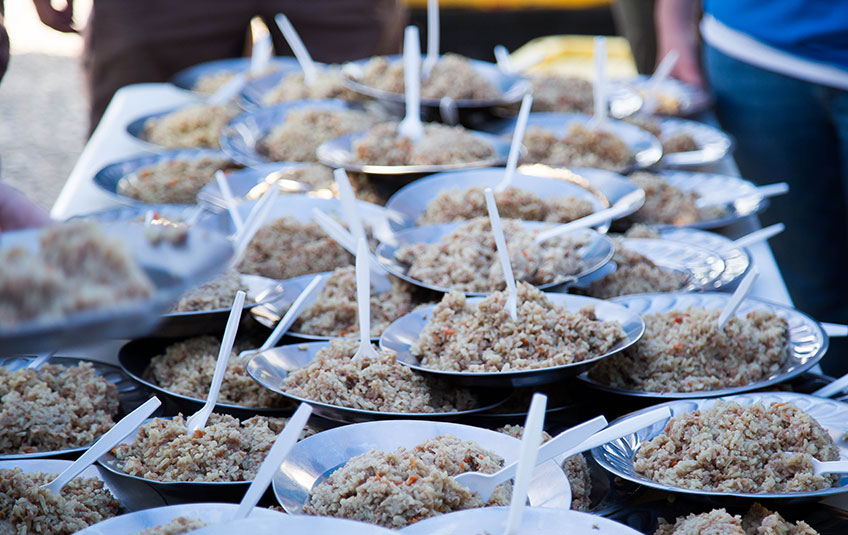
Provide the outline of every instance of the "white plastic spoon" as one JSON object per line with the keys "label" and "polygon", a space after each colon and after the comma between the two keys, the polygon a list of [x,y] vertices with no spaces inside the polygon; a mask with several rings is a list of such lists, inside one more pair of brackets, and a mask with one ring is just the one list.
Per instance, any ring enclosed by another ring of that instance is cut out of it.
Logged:
{"label": "white plastic spoon", "polygon": [[275,346],[297,319],[302,311],[305,307],[309,298],[320,288],[321,283],[324,279],[324,275],[316,275],[292,303],[287,311],[266,340],[259,348],[242,351],[238,356],[239,359],[245,359],[257,353],[265,351]]}
{"label": "white plastic spoon", "polygon": [[[563,460],[576,454],[581,453],[628,435],[637,432],[658,422],[671,417],[671,413],[669,407],[661,407],[612,425],[592,435],[575,447],[566,451],[560,455]],[[543,448],[548,444],[547,443],[541,447]]]}
{"label": "white plastic spoon", "polygon": [[782,223],[778,223],[773,225],[757,230],[735,240],[727,247],[728,249],[741,248],[745,248],[755,243],[769,239],[785,230],[785,225]]}
{"label": "white plastic spoon", "polygon": [[652,114],[656,111],[658,90],[662,83],[667,79],[679,58],[679,52],[675,49],[671,49],[660,62],[653,74],[649,79],[646,85],[645,100],[644,99],[643,111],[648,114]]}
{"label": "white plastic spoon", "polygon": [[235,250],[234,255],[230,265],[234,267],[240,262],[250,242],[264,223],[280,191],[276,188],[269,188],[267,192],[256,202],[245,221],[242,232],[234,234]]}
{"label": "white plastic spoon", "polygon": [[275,20],[279,28],[296,58],[304,74],[304,81],[306,86],[312,86],[316,80],[318,72],[318,68],[305,46],[299,35],[287,17],[284,14],[280,13],[275,16]]}
{"label": "white plastic spoon", "polygon": [[206,99],[206,102],[211,105],[222,105],[232,100],[235,96],[239,94],[246,84],[248,80],[247,73],[243,72],[234,75],[216,91]]}
{"label": "white plastic spoon", "polygon": [[522,437],[518,466],[512,494],[505,535],[520,535],[521,519],[526,504],[529,487],[539,451],[539,447],[541,443],[547,398],[544,394],[535,393],[532,398]]}
{"label": "white plastic spoon", "polygon": [[730,203],[746,202],[748,199],[753,200],[769,198],[785,194],[789,192],[789,185],[785,182],[756,187],[756,193],[742,197],[729,197],[716,199],[714,198],[698,198],[695,203],[697,208],[703,208],[709,206],[720,205]]}
{"label": "white plastic spoon", "polygon": [[240,290],[236,294],[226,326],[218,356],[215,369],[206,402],[202,408],[191,416],[186,423],[187,434],[191,434],[204,427],[216,404],[232,350],[241,318],[245,296],[245,292]]}
{"label": "white plastic spoon", "polygon": [[505,280],[508,294],[506,305],[511,318],[514,322],[517,318],[517,291],[508,251],[492,189],[490,188],[485,188],[484,193],[491,225],[495,240],[499,257]]}
{"label": "white plastic spoon", "polygon": [[844,337],[848,336],[848,325],[838,324],[833,323],[821,322],[820,324],[828,336],[832,338],[837,337]]}
{"label": "white plastic spoon", "polygon": [[161,404],[160,400],[154,396],[119,421],[107,432],[102,436],[75,461],[52,481],[40,487],[58,495],[62,488],[102,456],[108,452],[143,423]]}
{"label": "white plastic spoon", "polygon": [[597,129],[604,127],[607,121],[608,108],[607,97],[606,63],[607,53],[606,38],[602,36],[596,36],[594,39],[594,65],[595,69],[593,82],[594,98],[594,114],[589,124],[590,127]]}
{"label": "white plastic spoon", "polygon": [[[601,415],[593,419],[566,430],[539,447],[536,466],[586,442],[593,434],[607,426],[607,420]],[[515,477],[519,462],[513,462],[495,473],[489,474],[478,472],[467,472],[454,477],[455,481],[477,493],[483,501],[486,503],[497,486]]]}
{"label": "white plastic spoon", "polygon": [[550,239],[573,231],[579,229],[590,227],[610,221],[622,216],[632,209],[628,200],[628,196],[632,196],[637,197],[639,192],[633,192],[623,197],[613,206],[575,220],[565,224],[556,226],[550,229],[543,231],[536,235],[535,240],[536,243],[542,243]]}
{"label": "white plastic spoon", "polygon": [[255,78],[263,74],[267,68],[273,55],[273,43],[270,33],[262,20],[258,17],[254,17],[251,21],[251,29],[253,36],[253,40],[249,72],[250,76]]}
{"label": "white plastic spoon", "polygon": [[228,183],[226,175],[223,171],[219,170],[215,172],[215,178],[218,186],[236,230],[236,233],[240,233],[244,227],[244,221],[238,211],[236,202]]}
{"label": "white plastic spoon", "polygon": [[259,501],[282,463],[290,452],[296,443],[312,412],[312,407],[306,403],[302,403],[292,416],[276,439],[258,470],[253,480],[240,503],[232,519],[237,520],[247,518]]}
{"label": "white plastic spoon", "polygon": [[733,315],[742,302],[750,292],[759,273],[755,265],[749,273],[745,276],[736,289],[718,317],[717,324],[719,330],[723,330],[725,325]]}
{"label": "white plastic spoon", "polygon": [[334,169],[334,175],[335,181],[339,191],[339,195],[347,223],[354,240],[358,244],[359,240],[366,238],[364,229],[357,207],[356,197],[346,172],[344,169]]}
{"label": "white plastic spoon", "polygon": [[378,355],[371,342],[370,329],[370,284],[369,253],[367,243],[364,239],[360,239],[358,243],[356,259],[356,272],[358,316],[360,335],[360,344],[358,349],[352,359],[356,360],[362,357],[377,358]]}
{"label": "white plastic spoon", "polygon": [[812,459],[813,469],[813,475],[819,475],[829,473],[848,473],[848,461],[820,461],[814,458]]}
{"label": "white plastic spoon", "polygon": [[494,48],[494,54],[498,68],[505,74],[512,74],[514,71],[514,67],[511,60],[509,52],[505,46],[501,45],[496,45]]}
{"label": "white plastic spoon", "polygon": [[405,30],[404,49],[403,53],[404,73],[406,114],[398,127],[398,134],[408,138],[414,142],[424,136],[424,129],[420,117],[420,45],[418,31],[415,26],[407,26]]}
{"label": "white plastic spoon", "polygon": [[428,22],[427,31],[427,49],[426,56],[423,62],[422,69],[423,79],[428,79],[439,58],[440,38],[439,5],[438,0],[428,0],[427,5],[427,18]]}
{"label": "white plastic spoon", "polygon": [[510,150],[503,178],[495,188],[495,191],[501,192],[507,189],[511,184],[517,165],[526,129],[527,123],[533,100],[532,94],[528,93],[523,97],[512,138]]}

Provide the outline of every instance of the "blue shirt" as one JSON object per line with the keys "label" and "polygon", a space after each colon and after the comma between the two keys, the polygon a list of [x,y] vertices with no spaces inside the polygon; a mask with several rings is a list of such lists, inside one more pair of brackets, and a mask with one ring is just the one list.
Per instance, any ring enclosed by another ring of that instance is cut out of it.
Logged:
{"label": "blue shirt", "polygon": [[826,63],[848,71],[848,0],[704,0],[704,11],[727,26],[770,46],[805,59]]}

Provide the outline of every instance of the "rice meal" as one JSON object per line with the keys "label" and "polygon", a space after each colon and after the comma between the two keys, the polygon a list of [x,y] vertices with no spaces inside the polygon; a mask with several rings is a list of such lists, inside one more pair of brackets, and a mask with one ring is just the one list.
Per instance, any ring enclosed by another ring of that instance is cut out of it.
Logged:
{"label": "rice meal", "polygon": [[96,222],[79,220],[46,227],[39,235],[40,248],[36,254],[23,247],[14,247],[0,251],[0,328],[11,328],[22,322],[37,321],[47,322],[60,320],[75,312],[97,309],[118,308],[127,302],[145,299],[153,295],[154,287],[120,238],[106,235]]}
{"label": "rice meal", "polygon": [[561,112],[570,113],[574,112],[592,114],[594,110],[594,97],[592,84],[587,80],[577,77],[557,75],[536,75],[529,78],[532,85],[533,102],[532,111],[537,112]]}
{"label": "rice meal", "polygon": [[46,363],[38,369],[22,369],[14,371],[0,366],[0,454],[13,454],[60,450],[86,446],[92,443],[112,427],[119,410],[118,387],[98,374],[90,363],[82,362],[76,366],[68,367]]}
{"label": "rice meal", "polygon": [[794,523],[786,520],[778,513],[770,511],[758,503],[754,503],[744,516],[734,515],[729,514],[725,509],[715,509],[706,513],[690,515],[676,519],[674,523],[670,523],[661,518],[657,529],[653,535],[805,535],[818,535],[818,532],[805,522],[800,520]]}
{"label": "rice meal", "polygon": [[[188,435],[186,428],[186,419],[181,413],[172,419],[155,418],[141,426],[133,442],[118,445],[112,450],[121,469],[128,474],[152,480],[167,482],[180,481],[184,482],[249,481],[254,478],[259,467],[288,419],[258,416],[242,421],[230,415],[212,413],[205,427]],[[301,439],[315,432],[307,428],[301,434]]]}
{"label": "rice meal", "polygon": [[733,316],[722,330],[716,325],[721,310],[710,311],[700,307],[692,307],[687,309],[642,316],[646,325],[645,335],[634,346],[600,363],[589,372],[590,377],[608,385],[623,389],[653,392],[683,392],[706,391],[749,384],[775,375],[790,356],[788,325],[784,318],[771,311],[752,311],[743,316]]}
{"label": "rice meal", "polygon": [[[594,207],[590,201],[572,196],[561,196],[542,198],[532,192],[516,187],[511,186],[502,191],[494,192],[500,218],[557,223],[566,223],[593,213]],[[416,225],[429,225],[453,222],[488,216],[483,187],[474,187],[463,190],[455,188],[443,191],[429,203],[417,221]]]}
{"label": "rice meal", "polygon": [[639,447],[634,458],[634,470],[657,482],[684,488],[724,492],[759,493],[783,493],[822,490],[832,487],[839,476],[829,474],[814,476],[811,459],[830,461],[839,459],[839,451],[827,430],[806,413],[788,403],[741,405],[735,402],[718,401],[710,409],[694,411],[671,418],[662,433]]}
{"label": "rice meal", "polygon": [[353,264],[353,256],[331,238],[315,222],[304,223],[290,216],[285,216],[262,226],[248,245],[242,261],[237,268],[240,273],[260,275],[269,278],[282,280],[308,274],[329,271]]}
{"label": "rice meal", "polygon": [[[406,274],[410,277],[439,287],[468,292],[488,292],[505,287],[505,280],[488,216],[470,220],[443,237],[441,242],[404,245],[395,252],[396,261],[410,266]],[[539,285],[566,281],[570,276],[580,272],[585,267],[579,248],[585,244],[586,237],[569,235],[552,238],[540,244],[535,242],[535,232],[525,231],[519,221],[503,219],[502,226],[515,279]]]}
{"label": "rice meal", "polygon": [[471,441],[464,441],[452,435],[443,435],[424,442],[411,449],[400,447],[391,453],[373,450],[352,458],[342,467],[331,473],[327,479],[311,489],[304,512],[311,515],[339,517],[366,522],[396,529],[436,515],[464,509],[509,504],[512,484],[506,483],[496,488],[488,502],[484,504],[478,494],[457,483],[452,477],[468,471],[491,473],[498,471],[505,463],[501,457]]}
{"label": "rice meal", "polygon": [[364,164],[389,166],[412,165],[446,165],[485,161],[494,157],[494,150],[489,143],[477,137],[470,131],[460,126],[450,126],[432,123],[424,124],[424,136],[416,141],[398,134],[398,122],[379,123],[362,137],[353,142],[354,161]]}
{"label": "rice meal", "polygon": [[[356,294],[355,268],[351,267],[342,267],[333,271],[318,294],[314,302],[303,310],[291,330],[298,333],[332,337],[359,337],[358,308]],[[413,310],[418,303],[415,294],[415,287],[395,277],[390,277],[391,289],[386,292],[376,293],[373,288],[370,297],[371,337],[379,337],[390,323]]]}
{"label": "rice meal", "polygon": [[521,281],[517,285],[517,321],[512,320],[506,307],[507,291],[498,291],[476,304],[468,303],[466,297],[458,292],[451,292],[433,309],[431,318],[409,351],[420,360],[422,366],[432,369],[476,373],[536,369],[570,364],[594,358],[608,352],[626,336],[618,322],[596,320],[593,309],[587,307],[576,313],[572,313],[548,300],[543,292]]}
{"label": "rice meal", "polygon": [[612,260],[616,265],[616,270],[591,283],[587,289],[577,289],[577,292],[601,299],[608,299],[619,296],[641,293],[672,292],[683,289],[687,283],[688,275],[678,272],[665,269],[657,265],[646,256],[624,247],[618,243]]}
{"label": "rice meal", "polygon": [[[339,197],[338,187],[335,181],[332,169],[321,164],[315,163],[308,163],[301,166],[285,168],[278,171],[277,180],[292,180],[309,186],[313,189],[315,194],[319,194],[323,197]],[[358,199],[377,204],[385,204],[386,199],[377,190],[364,173],[347,172],[347,174],[355,194]],[[265,187],[255,186],[246,196],[246,200],[258,200],[267,189],[267,181]]]}
{"label": "rice meal", "polygon": [[168,148],[188,148],[197,147],[220,148],[219,137],[225,126],[240,113],[239,108],[233,105],[196,104],[182,108],[163,116],[148,119],[145,123],[142,137],[149,142]]}
{"label": "rice meal", "polygon": [[358,96],[345,86],[340,66],[334,65],[318,69],[313,85],[306,85],[303,72],[297,72],[284,76],[277,85],[262,96],[262,103],[265,107],[284,102],[306,99],[330,99],[337,98],[349,101],[357,100]]}
{"label": "rice meal", "polygon": [[234,77],[236,73],[232,71],[225,70],[204,75],[198,78],[192,88],[193,91],[205,94],[211,94],[215,92]]}
{"label": "rice meal", "polygon": [[237,292],[246,288],[239,273],[233,269],[229,269],[221,275],[183,295],[170,312],[176,313],[196,311],[201,311],[230,308]]}
{"label": "rice meal", "polygon": [[[572,494],[571,509],[578,511],[587,511],[591,504],[591,496],[592,484],[590,472],[586,459],[582,453],[578,453],[565,459],[562,464],[562,468],[568,478]],[[497,431],[514,437],[518,439],[522,439],[524,427],[520,425],[513,425],[511,424],[498,429]],[[542,443],[546,442],[552,438],[548,433],[543,431],[543,438]]]}
{"label": "rice meal", "polygon": [[631,164],[635,157],[631,149],[616,135],[607,131],[592,129],[580,124],[572,124],[563,138],[557,137],[553,131],[536,126],[528,126],[523,143],[527,150],[525,161],[555,166],[589,167],[617,171]]}
{"label": "rice meal", "polygon": [[317,162],[316,150],[323,143],[345,134],[367,129],[377,121],[374,117],[362,111],[343,109],[329,109],[302,108],[289,111],[283,123],[273,128],[257,145],[257,149],[273,161]]}
{"label": "rice meal", "polygon": [[176,518],[169,523],[140,531],[137,535],[181,535],[207,526],[207,523],[198,519],[182,516]]}
{"label": "rice meal", "polygon": [[0,533],[12,535],[69,535],[102,521],[117,515],[119,511],[119,503],[99,479],[77,477],[64,486],[59,495],[39,487],[53,480],[59,474],[48,474],[39,472],[25,473],[19,468],[0,470]]}
{"label": "rice meal", "polygon": [[700,221],[715,219],[725,216],[727,212],[723,206],[710,206],[702,208],[697,207],[698,194],[691,192],[685,192],[667,182],[658,175],[645,172],[637,172],[629,175],[629,179],[645,191],[646,196],[644,205],[636,212],[626,219],[633,223],[677,225],[676,226],[688,225]]}
{"label": "rice meal", "polygon": [[[439,57],[428,77],[421,79],[421,97],[427,99],[440,99],[448,97],[454,100],[475,99],[498,99],[502,94],[486,78],[475,70],[469,59],[456,54],[448,53]],[[362,84],[392,93],[404,93],[404,82],[403,61],[390,62],[387,57],[379,56],[373,58],[364,65],[362,78],[358,79]]]}
{"label": "rice meal", "polygon": [[635,125],[647,131],[656,137],[661,141],[664,154],[695,151],[699,150],[699,146],[692,135],[686,132],[679,132],[672,134],[666,134],[663,130],[659,121],[649,115],[636,115],[626,118],[625,121]]}
{"label": "rice meal", "polygon": [[224,157],[202,157],[197,159],[179,158],[160,162],[143,168],[121,179],[117,185],[117,193],[148,203],[177,204],[195,204],[198,192],[206,185],[215,181],[215,173],[220,170],[226,172],[242,167]]}
{"label": "rice meal", "polygon": [[289,371],[284,381],[283,389],[291,395],[332,405],[362,410],[397,413],[433,413],[469,410],[476,406],[476,400],[470,392],[422,376],[397,361],[394,353],[378,350],[376,358],[362,356],[356,360],[352,359],[359,346],[359,342],[352,340],[331,340],[330,346],[319,351],[312,362],[306,367]]}
{"label": "rice meal", "polygon": [[[205,400],[211,385],[221,344],[219,339],[208,335],[177,342],[167,347],[164,353],[153,357],[144,373],[145,379],[173,393],[197,399]],[[228,362],[226,371],[220,391],[218,402],[250,407],[277,408],[289,405],[285,398],[261,386],[249,376],[246,370],[245,362],[238,358],[238,353],[243,350],[253,349],[252,344],[237,342]]]}

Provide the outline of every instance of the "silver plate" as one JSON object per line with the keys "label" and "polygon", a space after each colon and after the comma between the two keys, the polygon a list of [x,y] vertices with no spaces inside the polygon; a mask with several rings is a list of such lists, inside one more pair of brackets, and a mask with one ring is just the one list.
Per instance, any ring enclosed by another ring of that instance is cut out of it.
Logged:
{"label": "silver plate", "polygon": [[[204,76],[227,72],[235,73],[248,71],[250,67],[251,58],[247,57],[236,57],[216,60],[200,63],[184,69],[175,74],[170,80],[172,84],[182,89],[192,90],[199,79]],[[299,69],[299,65],[294,57],[278,57],[271,57],[269,67],[283,69]]]}
{"label": "silver plate", "polygon": [[[60,365],[70,367],[75,366],[82,362],[90,363],[97,374],[117,386],[120,407],[115,419],[116,421],[125,414],[129,413],[147,400],[149,392],[136,383],[119,368],[110,364],[98,361],[71,357],[54,356],[47,360],[46,364]],[[88,446],[58,450],[29,453],[7,454],[0,453],[0,461],[15,459],[33,459],[71,456],[79,454],[87,450]],[[15,371],[26,367],[35,360],[36,356],[21,356],[19,357],[0,357],[0,367]]]}
{"label": "silver plate", "polygon": [[[178,149],[169,149],[161,145],[152,142],[147,139],[144,133],[147,121],[153,119],[160,119],[172,113],[188,107],[202,105],[204,101],[193,101],[177,107],[171,107],[137,117],[129,122],[126,126],[125,131],[138,142],[143,145],[145,149],[158,152],[164,150],[192,150],[192,148]],[[204,150],[217,150],[212,148],[197,147],[193,149]]]}
{"label": "silver plate", "polygon": [[[160,163],[181,160],[199,160],[203,158],[215,158],[230,159],[225,153],[212,149],[181,149],[162,151],[158,148],[156,154],[145,153],[109,164],[98,171],[93,178],[94,184],[116,201],[126,205],[140,205],[149,210],[152,205],[131,197],[118,193],[118,187],[120,182],[140,170]],[[168,206],[163,203],[155,206]],[[186,205],[173,205],[177,206],[188,206]]]}
{"label": "silver plate", "polygon": [[131,205],[123,205],[97,212],[74,216],[69,220],[87,219],[105,223],[141,221],[145,218],[148,211],[176,223],[184,222],[195,217],[198,210],[200,210],[200,216],[195,220],[205,228],[222,233],[228,233],[230,229],[229,217],[225,214],[207,211],[196,205],[172,204],[148,204],[139,202]]}
{"label": "silver plate", "polygon": [[[641,535],[637,531],[625,525],[606,518],[587,513],[558,508],[530,507],[524,509],[521,518],[520,534],[525,535],[547,535],[555,533],[565,533],[601,535]],[[400,532],[405,535],[478,535],[500,533],[506,533],[510,507],[487,507],[480,509],[467,509],[425,519],[403,528]]]}
{"label": "silver plate", "polygon": [[[704,90],[673,78],[666,78],[659,87],[660,93],[669,95],[676,98],[680,104],[680,110],[679,114],[684,117],[696,114],[709,108],[712,104],[712,100],[709,94]],[[630,80],[621,83],[635,88],[637,92],[641,89],[645,88],[650,77],[646,75],[639,75]]]}
{"label": "silver plate", "polygon": [[295,402],[311,404],[316,415],[335,421],[351,423],[400,418],[440,421],[445,420],[454,420],[480,412],[493,409],[505,401],[508,393],[480,395],[481,405],[472,409],[462,411],[427,413],[406,413],[375,411],[338,406],[296,396],[286,392],[282,387],[288,372],[304,367],[313,361],[317,353],[322,349],[329,347],[330,342],[311,342],[276,347],[253,356],[247,364],[247,370],[251,377],[262,386]]}
{"label": "silver plate", "polygon": [[[443,238],[467,222],[457,222],[444,224],[408,228],[394,234],[393,243],[383,242],[377,247],[376,256],[384,268],[392,274],[414,285],[439,292],[448,293],[452,288],[442,287],[407,276],[409,265],[403,264],[395,258],[395,253],[401,246],[419,243],[433,244],[441,242]],[[583,229],[576,231],[589,235],[589,242],[578,250],[585,267],[578,273],[564,277],[563,280],[537,285],[536,287],[543,290],[561,289],[571,284],[578,283],[600,269],[609,262],[613,255],[615,246],[610,238],[591,229]],[[521,221],[522,228],[529,232],[535,232],[552,226],[546,223]],[[492,292],[462,292],[467,296],[487,296]]]}
{"label": "silver plate", "polygon": [[319,146],[316,152],[319,162],[331,167],[342,168],[348,171],[367,173],[371,175],[393,176],[402,175],[417,175],[435,173],[446,171],[496,166],[505,164],[509,153],[510,141],[501,137],[472,130],[468,130],[474,137],[490,146],[495,154],[490,158],[472,162],[440,164],[377,165],[361,163],[354,160],[354,153],[353,144],[368,133],[368,129],[364,131],[347,134],[326,142]]}
{"label": "silver plate", "polygon": [[[725,505],[731,500],[776,500],[787,502],[817,501],[825,497],[848,491],[848,476],[843,475],[836,487],[815,491],[783,493],[751,493],[710,491],[679,487],[656,482],[636,472],[633,467],[635,453],[641,445],[662,433],[669,419],[666,419],[627,436],[593,449],[592,454],[599,464],[617,476],[641,485]],[[759,402],[764,404],[779,403],[790,403],[811,416],[828,431],[839,449],[841,458],[848,459],[848,443],[842,437],[848,430],[848,404],[810,395],[785,392],[764,392],[733,395],[721,398],[678,400],[652,406],[620,418],[616,422],[625,421],[635,416],[660,407],[669,407],[673,416],[711,408],[718,400],[733,401],[744,406]]]}
{"label": "silver plate", "polygon": [[[494,431],[455,423],[412,420],[393,420],[353,424],[324,431],[298,442],[283,462],[273,481],[273,489],[279,503],[289,514],[302,514],[311,489],[325,480],[330,474],[356,456],[371,450],[393,451],[402,446],[410,450],[422,442],[446,434],[451,434],[463,440],[471,440],[502,457],[506,465],[519,459],[520,441],[508,435]],[[564,492],[562,487],[550,488],[539,481],[534,481],[529,488],[530,505],[536,505],[546,497]]]}
{"label": "silver plate", "polygon": [[[188,504],[174,505],[142,510],[112,518],[98,523],[76,533],[76,535],[135,535],[142,530],[154,528],[168,523],[179,517],[184,517],[201,520],[209,524],[220,524],[229,522],[235,514],[239,506],[235,504],[217,503],[192,503]],[[255,507],[250,514],[250,520],[277,521],[283,522],[286,516],[282,513],[259,507]],[[191,533],[197,532],[193,529]]]}
{"label": "silver plate", "polygon": [[682,168],[702,166],[717,162],[729,154],[733,147],[733,143],[729,135],[715,127],[699,122],[675,118],[658,118],[658,122],[662,132],[661,139],[664,140],[678,134],[689,134],[694,140],[699,150],[682,152],[665,153],[659,163],[659,167],[669,167]]}
{"label": "silver plate", "polygon": [[[778,372],[764,379],[741,386],[737,386],[708,391],[682,392],[650,392],[624,389],[604,384],[583,374],[578,378],[593,387],[605,391],[628,396],[663,399],[687,399],[724,396],[761,389],[778,384],[805,373],[818,363],[824,355],[829,345],[828,336],[817,322],[805,314],[792,308],[748,297],[736,311],[735,316],[743,316],[755,310],[763,310],[773,312],[786,319],[788,327],[790,353],[787,360]],[[668,312],[694,307],[700,307],[710,310],[721,310],[727,303],[732,294],[713,292],[703,293],[664,293],[642,294],[613,298],[614,302],[621,304],[641,316]]]}
{"label": "silver plate", "polygon": [[663,239],[633,238],[623,238],[621,242],[622,247],[638,253],[648,258],[658,266],[667,270],[682,273],[688,276],[683,290],[694,291],[713,288],[724,272],[726,267],[721,255],[712,250],[703,248],[686,242]]}
{"label": "silver plate", "polygon": [[[635,169],[640,169],[650,167],[659,161],[663,154],[661,142],[650,133],[632,124],[617,120],[609,119],[603,129],[617,135],[630,149],[634,155],[633,163],[615,171],[627,173]],[[564,113],[544,112],[529,114],[527,126],[540,128],[551,131],[559,138],[564,137],[571,125],[577,124],[587,125],[591,120],[593,116],[577,113]],[[501,136],[511,137],[514,131],[516,119],[512,118],[494,122],[486,126],[485,130]]]}
{"label": "silver plate", "polygon": [[[574,313],[587,306],[593,307],[598,321],[614,321],[620,324],[625,333],[626,337],[608,352],[593,358],[571,364],[535,369],[504,372],[458,372],[439,370],[424,367],[417,358],[410,353],[410,346],[416,342],[425,326],[429,323],[435,305],[420,308],[392,323],[384,332],[380,340],[380,349],[396,351],[398,361],[417,371],[453,381],[458,384],[485,387],[515,387],[534,386],[554,382],[563,378],[575,376],[591,368],[601,360],[621,351],[637,342],[644,332],[645,324],[638,314],[619,304],[584,296],[548,293],[547,298],[557,306],[565,307],[569,312]],[[468,299],[467,304],[473,304],[482,301],[482,297]]]}
{"label": "silver plate", "polygon": [[[102,227],[103,233],[122,240],[156,288],[151,298],[131,301],[112,306],[75,312],[64,318],[24,322],[8,328],[0,328],[0,345],[7,354],[47,351],[83,344],[89,344],[98,339],[117,339],[141,336],[153,330],[163,312],[188,290],[213,277],[231,258],[233,251],[230,241],[222,234],[197,227],[190,228],[185,244],[176,246],[168,243],[152,244],[147,238],[143,224],[115,223]],[[0,239],[0,249],[5,250],[19,245],[34,253],[39,247],[39,230],[6,231]]]}
{"label": "silver plate", "polygon": [[[237,203],[256,199],[246,199],[251,190],[257,185],[262,183],[269,174],[279,171],[315,165],[321,165],[316,163],[296,162],[277,162],[273,163],[261,164],[232,172],[227,175],[227,181],[234,199]],[[208,205],[210,209],[221,212],[227,209],[227,205],[216,181],[213,181],[202,188],[197,197],[198,203],[202,205]],[[322,189],[315,191],[310,191],[309,195],[327,198],[334,196],[330,190]],[[306,184],[298,183],[308,190],[313,189]],[[290,193],[300,193],[298,192],[286,192]]]}
{"label": "silver plate", "polygon": [[375,525],[338,518],[300,515],[281,515],[274,518],[252,518],[210,526],[190,532],[194,535],[232,535],[235,528],[244,533],[248,532],[252,535],[279,535],[283,533],[319,535],[397,535],[398,532],[386,529]]}
{"label": "silver plate", "polygon": [[732,240],[716,233],[688,228],[667,228],[659,230],[662,239],[684,242],[699,247],[711,250],[719,254],[726,265],[720,277],[712,282],[712,289],[727,288],[733,287],[747,272],[753,262],[749,252],[743,248],[735,247]]}

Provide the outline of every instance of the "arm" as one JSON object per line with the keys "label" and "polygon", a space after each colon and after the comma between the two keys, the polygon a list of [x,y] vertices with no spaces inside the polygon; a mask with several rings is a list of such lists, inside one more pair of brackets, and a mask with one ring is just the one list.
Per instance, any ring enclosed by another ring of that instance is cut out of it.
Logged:
{"label": "arm", "polygon": [[73,0],[66,0],[66,6],[62,10],[54,8],[50,0],[33,0],[34,6],[41,21],[49,27],[61,32],[70,33],[76,33],[77,31],[73,26]]}
{"label": "arm", "polygon": [[51,222],[49,215],[35,205],[20,192],[7,184],[0,183],[0,232],[7,230],[14,230],[27,228],[44,226]]}
{"label": "arm", "polygon": [[657,57],[660,61],[671,49],[677,49],[680,55],[677,63],[672,71],[671,75],[685,82],[699,86],[703,86],[705,82],[701,71],[699,57],[699,39],[698,24],[700,5],[700,0],[657,0],[654,13],[657,33]]}

